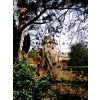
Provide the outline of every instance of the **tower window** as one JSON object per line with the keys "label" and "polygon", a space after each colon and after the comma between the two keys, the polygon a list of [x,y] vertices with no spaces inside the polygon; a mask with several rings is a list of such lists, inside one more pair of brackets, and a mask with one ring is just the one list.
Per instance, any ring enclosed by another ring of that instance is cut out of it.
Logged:
{"label": "tower window", "polygon": [[54,47],[51,48],[54,49]]}

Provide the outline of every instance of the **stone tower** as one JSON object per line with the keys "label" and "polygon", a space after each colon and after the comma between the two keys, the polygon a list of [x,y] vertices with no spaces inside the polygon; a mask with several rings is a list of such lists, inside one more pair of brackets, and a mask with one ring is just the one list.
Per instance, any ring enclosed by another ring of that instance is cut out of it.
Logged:
{"label": "stone tower", "polygon": [[58,51],[57,53],[58,50],[57,45],[58,45],[56,40],[52,37],[49,35],[47,36],[45,36],[44,39],[43,43],[42,46],[43,44],[43,49],[44,53],[50,53],[51,57],[53,61],[53,62],[57,62],[58,60]]}

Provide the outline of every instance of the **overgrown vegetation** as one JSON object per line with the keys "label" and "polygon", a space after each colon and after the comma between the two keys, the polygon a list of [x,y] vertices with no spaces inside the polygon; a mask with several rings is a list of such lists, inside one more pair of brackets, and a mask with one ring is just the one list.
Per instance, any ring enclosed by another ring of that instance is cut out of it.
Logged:
{"label": "overgrown vegetation", "polygon": [[18,61],[14,64],[13,71],[13,87],[14,85],[13,89],[13,93],[14,97],[13,95],[13,100],[41,100],[41,98],[43,98],[45,94],[48,90],[50,87],[50,75],[45,76],[41,78],[38,77],[36,73],[37,73],[37,70],[32,68],[33,67],[29,66],[25,60],[20,60],[22,61]]}
{"label": "overgrown vegetation", "polygon": [[47,92],[51,85],[50,80],[50,76],[48,75],[46,76],[45,76],[41,78],[38,78],[37,76],[37,80],[34,76],[35,83],[33,96],[33,100],[42,100],[42,98],[44,98]]}
{"label": "overgrown vegetation", "polygon": [[14,63],[13,72],[13,100],[32,100],[32,91],[34,83],[33,78],[33,72],[32,68],[28,65],[26,61],[20,60],[22,61],[16,61],[15,65]]}
{"label": "overgrown vegetation", "polygon": [[33,58],[35,60],[39,58],[40,58],[40,56],[38,52],[35,51],[37,50],[30,50],[32,51],[28,52],[28,56],[29,58]]}
{"label": "overgrown vegetation", "polygon": [[[37,71],[36,67],[35,69],[28,65],[27,62],[28,61],[22,60],[18,61],[14,64],[13,70],[14,68],[13,75],[13,87],[14,85],[13,89],[14,91],[13,96],[14,94],[13,98],[15,98],[12,100],[40,100],[48,98],[50,99],[50,98],[54,100],[66,100],[66,99],[70,100],[75,97],[75,100],[79,100],[83,99],[84,100],[84,98],[88,98],[86,97],[88,96],[84,97],[85,94],[84,94],[87,90],[88,89],[88,85],[87,81],[83,80],[83,78],[82,79],[78,79],[79,75],[77,77],[77,73],[75,79],[73,77],[73,80],[70,80],[70,78],[61,77],[61,79],[57,80],[55,79],[53,82],[52,77],[52,76],[48,74],[42,77],[40,77],[37,75]],[[87,69],[87,67],[77,67],[77,66],[72,69],[72,70],[77,72],[78,73],[82,71],[86,71],[83,69]],[[51,89],[52,85],[56,84],[54,85],[56,85],[56,89],[53,88],[53,90]],[[61,93],[63,88],[64,88],[65,93],[63,94]],[[85,75],[81,73],[79,74],[83,76],[82,77],[85,77],[84,76]],[[80,94],[78,96],[77,92],[78,90]],[[85,92],[82,95],[81,91]],[[81,87],[83,90],[80,91]],[[88,71],[84,72],[87,73],[87,72]],[[59,88],[63,87],[62,88],[62,89]],[[70,93],[67,92],[70,91]],[[71,94],[72,92],[72,96]]]}
{"label": "overgrown vegetation", "polygon": [[68,65],[71,66],[88,66],[88,51],[87,47],[83,44],[82,43],[78,43],[71,46],[71,53],[70,51],[69,56],[70,60],[68,61]]}

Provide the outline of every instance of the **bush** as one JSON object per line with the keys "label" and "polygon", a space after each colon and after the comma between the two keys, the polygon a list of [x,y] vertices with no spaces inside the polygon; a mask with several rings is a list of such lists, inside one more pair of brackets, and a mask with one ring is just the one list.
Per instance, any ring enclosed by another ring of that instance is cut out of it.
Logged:
{"label": "bush", "polygon": [[28,57],[33,59],[34,60],[42,61],[42,59],[38,52],[37,52],[34,50],[33,50],[28,53]]}
{"label": "bush", "polygon": [[51,85],[50,80],[50,76],[48,75],[46,76],[45,76],[39,79],[39,78],[34,77],[35,83],[34,90],[34,92],[33,95],[34,93],[33,100],[42,100],[42,98],[45,98],[46,93],[50,87],[50,83]]}
{"label": "bush", "polygon": [[39,56],[37,52],[33,50],[28,53],[28,57],[35,58]]}
{"label": "bush", "polygon": [[28,65],[26,61],[24,60],[20,60],[22,61],[16,61],[15,65],[14,63],[13,72],[13,100],[42,100],[40,99],[45,97],[44,93],[45,94],[47,92],[50,87],[50,75],[47,75],[41,78],[37,76],[37,72],[36,69],[34,69]]}
{"label": "bush", "polygon": [[31,68],[26,62],[27,61],[20,60],[22,61],[18,61],[14,64],[13,69],[13,100],[32,100],[32,95],[33,81],[32,77],[33,73],[32,69]]}

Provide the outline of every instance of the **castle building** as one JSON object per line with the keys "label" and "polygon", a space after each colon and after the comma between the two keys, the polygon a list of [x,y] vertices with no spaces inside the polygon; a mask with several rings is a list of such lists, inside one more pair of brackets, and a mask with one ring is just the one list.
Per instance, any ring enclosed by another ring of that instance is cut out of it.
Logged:
{"label": "castle building", "polygon": [[63,60],[67,60],[66,61],[70,58],[68,58],[68,54],[66,53],[58,52],[58,44],[56,40],[52,37],[49,35],[47,36],[45,36],[42,44],[44,53],[50,53],[51,57],[53,61],[54,62],[58,62]]}

